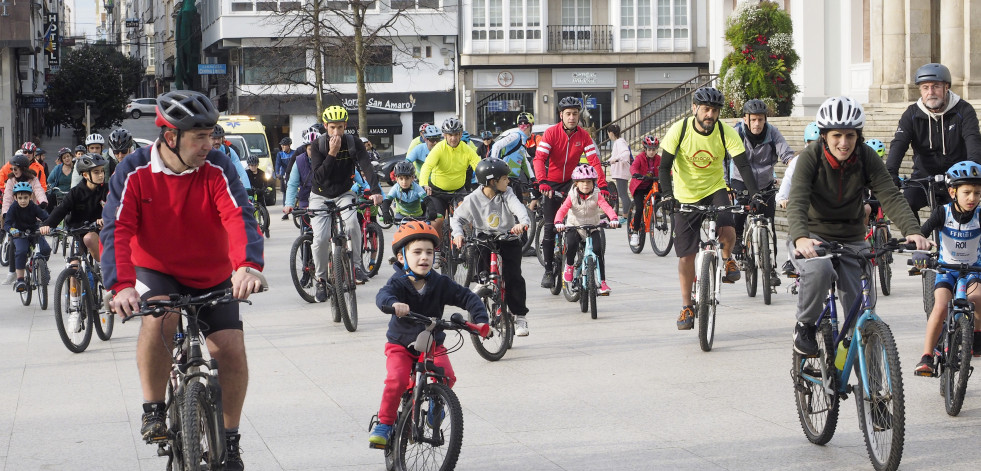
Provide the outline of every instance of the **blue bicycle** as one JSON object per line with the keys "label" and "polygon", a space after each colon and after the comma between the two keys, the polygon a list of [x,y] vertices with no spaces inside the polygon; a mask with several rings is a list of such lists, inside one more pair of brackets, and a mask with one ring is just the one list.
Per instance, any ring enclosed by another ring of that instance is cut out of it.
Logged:
{"label": "blue bicycle", "polygon": [[[817,356],[810,357],[794,352],[792,373],[798,414],[804,432],[810,442],[823,445],[833,437],[838,417],[840,400],[854,393],[860,425],[869,457],[876,470],[893,470],[898,467],[904,446],[905,414],[903,385],[897,347],[888,325],[874,312],[874,302],[869,296],[875,289],[871,276],[874,268],[870,261],[884,252],[916,248],[894,239],[874,252],[870,249],[856,250],[832,242],[817,250],[820,256],[830,257],[837,269],[841,257],[858,259],[862,268],[862,295],[856,298],[839,330],[835,282],[831,287],[825,308],[816,323]],[[853,367],[859,382],[855,385],[848,384]]]}
{"label": "blue bicycle", "polygon": [[[563,230],[568,231],[583,230],[586,234],[579,247],[576,258],[576,263],[572,283],[563,282],[566,288],[579,302],[581,311],[585,313],[589,311],[592,319],[597,319],[597,305],[596,300],[601,280],[598,257],[594,251],[591,233],[607,227],[607,222],[603,220],[600,224],[588,225],[565,226]],[[562,266],[564,258],[555,260],[555,266]]]}

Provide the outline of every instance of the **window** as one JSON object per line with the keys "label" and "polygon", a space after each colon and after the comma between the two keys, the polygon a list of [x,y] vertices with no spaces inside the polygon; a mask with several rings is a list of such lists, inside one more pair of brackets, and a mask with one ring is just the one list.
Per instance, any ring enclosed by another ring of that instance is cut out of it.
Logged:
{"label": "window", "polygon": [[688,0],[657,0],[657,50],[670,50],[690,48],[689,33],[689,27]]}
{"label": "window", "polygon": [[652,0],[621,0],[621,22],[620,35],[621,41],[630,41],[636,39],[637,49],[651,49],[653,46],[650,40],[653,36],[651,6]]}
{"label": "window", "polygon": [[541,39],[540,6],[540,0],[511,0],[509,11],[509,35],[510,39]]}
{"label": "window", "polygon": [[[391,46],[375,46],[369,48],[369,55],[365,72],[365,83],[393,83],[393,59]],[[328,55],[325,59],[325,81],[329,83],[356,83],[356,71],[348,56],[337,57]]]}
{"label": "window", "polygon": [[391,8],[394,10],[417,9],[439,9],[439,0],[391,0]]}
{"label": "window", "polygon": [[301,83],[306,82],[306,57],[305,50],[301,48],[280,47],[282,48],[243,48],[242,55],[242,83],[252,85],[282,84]]}
{"label": "window", "polygon": [[472,25],[472,39],[477,40],[500,40],[504,39],[503,21],[503,0],[474,0],[472,11],[473,16]]}
{"label": "window", "polygon": [[267,11],[290,11],[299,9],[301,2],[296,0],[281,0],[275,1],[269,0],[265,1],[247,0],[231,0],[231,12],[238,12]]}
{"label": "window", "polygon": [[591,21],[590,8],[591,10],[590,0],[562,0],[561,12],[562,18],[562,25],[590,25]]}

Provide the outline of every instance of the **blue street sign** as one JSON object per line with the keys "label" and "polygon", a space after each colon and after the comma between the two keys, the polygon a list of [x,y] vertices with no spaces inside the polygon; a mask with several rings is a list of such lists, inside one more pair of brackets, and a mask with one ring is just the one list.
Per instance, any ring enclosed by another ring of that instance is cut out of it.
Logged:
{"label": "blue street sign", "polygon": [[219,75],[227,73],[227,69],[226,64],[198,64],[198,75]]}
{"label": "blue street sign", "polygon": [[586,108],[589,109],[596,109],[597,107],[597,98],[594,97],[590,97],[586,99]]}

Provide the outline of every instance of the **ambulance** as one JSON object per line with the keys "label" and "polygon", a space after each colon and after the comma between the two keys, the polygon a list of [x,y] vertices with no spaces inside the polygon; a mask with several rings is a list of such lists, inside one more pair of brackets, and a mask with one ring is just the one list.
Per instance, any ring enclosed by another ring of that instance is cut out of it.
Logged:
{"label": "ambulance", "polygon": [[[254,116],[237,115],[219,116],[218,124],[225,128],[226,134],[242,136],[248,147],[248,154],[258,156],[258,166],[265,174],[267,185],[273,191],[266,194],[266,205],[275,205],[276,197],[275,192],[276,188],[273,161],[264,125]],[[239,157],[245,159],[245,155]]]}

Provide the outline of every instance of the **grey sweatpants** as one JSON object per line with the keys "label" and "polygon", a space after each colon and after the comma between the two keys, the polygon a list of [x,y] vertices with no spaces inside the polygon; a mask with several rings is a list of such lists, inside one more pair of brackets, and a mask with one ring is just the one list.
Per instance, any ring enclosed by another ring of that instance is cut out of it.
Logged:
{"label": "grey sweatpants", "polygon": [[[834,269],[832,260],[827,258],[797,259],[793,257],[794,245],[792,241],[788,241],[788,253],[800,276],[800,284],[796,317],[799,322],[807,324],[814,324],[822,313],[832,282],[837,282],[837,296],[840,301],[838,308],[840,321],[844,319],[856,298],[861,295],[861,261],[850,257],[840,257],[838,271]],[[848,248],[859,249],[870,247],[866,241],[845,243]],[[809,234],[812,239],[825,240],[816,235]],[[873,305],[876,293],[870,290]]]}
{"label": "grey sweatpants", "polygon": [[[323,212],[312,218],[311,223],[313,231],[313,238],[311,246],[317,279],[326,279],[328,262],[331,255],[330,235],[332,223],[330,213]],[[360,261],[362,240],[361,229],[358,222],[356,209],[352,208],[341,212],[347,234],[351,240],[354,259]],[[349,205],[354,201],[355,196],[353,192],[348,192],[336,198],[329,199],[317,194],[311,194],[309,198],[309,209],[315,209],[323,207],[325,202],[329,200],[335,202],[338,207]]]}

